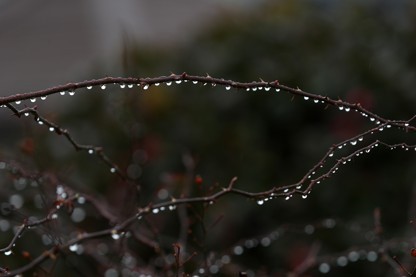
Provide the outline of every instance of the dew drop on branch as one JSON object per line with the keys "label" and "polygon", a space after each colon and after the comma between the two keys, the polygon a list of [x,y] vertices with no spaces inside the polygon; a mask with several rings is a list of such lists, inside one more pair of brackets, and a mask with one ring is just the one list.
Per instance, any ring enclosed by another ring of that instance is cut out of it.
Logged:
{"label": "dew drop on branch", "polygon": [[128,84],[128,86],[127,84],[128,88],[133,88],[133,84]]}
{"label": "dew drop on branch", "polygon": [[264,200],[260,199],[262,200],[258,200],[257,202],[258,206],[259,204],[260,206],[264,204]]}
{"label": "dew drop on branch", "polygon": [[94,152],[94,150],[93,149],[89,149],[88,152],[89,154],[93,154]]}
{"label": "dew drop on branch", "polygon": [[191,82],[194,84],[197,84],[199,82],[195,80]]}
{"label": "dew drop on branch", "polygon": [[64,91],[60,91],[60,95],[63,96],[67,93]]}
{"label": "dew drop on branch", "polygon": [[39,97],[42,99],[40,100],[46,100],[47,96],[46,95],[44,96]]}
{"label": "dew drop on branch", "polygon": [[358,143],[357,142],[356,140],[352,141],[349,143],[354,146]]}
{"label": "dew drop on branch", "polygon": [[19,100],[20,101],[17,101],[14,103],[18,105],[21,104],[21,101]]}
{"label": "dew drop on branch", "polygon": [[75,91],[74,90],[71,90],[70,92],[69,90],[69,94],[70,96],[74,96],[75,95]]}
{"label": "dew drop on branch", "polygon": [[276,92],[280,92],[280,88],[276,88],[275,90]]}
{"label": "dew drop on branch", "polygon": [[102,90],[105,90],[106,89],[106,85],[104,84],[100,86]]}
{"label": "dew drop on branch", "polygon": [[23,114],[27,117],[28,115],[29,117],[29,113],[26,112],[26,113]]}
{"label": "dew drop on branch", "polygon": [[177,84],[181,84],[182,81],[180,80],[176,80],[175,83]]}
{"label": "dew drop on branch", "polygon": [[265,87],[264,90],[266,91],[270,91],[271,87]]}
{"label": "dew drop on branch", "polygon": [[9,250],[5,252],[4,253],[5,256],[9,256],[13,253],[11,252],[13,251]]}
{"label": "dew drop on branch", "polygon": [[53,127],[49,127],[49,131],[52,132],[56,129]]}
{"label": "dew drop on branch", "polygon": [[77,244],[73,244],[69,246],[69,250],[72,252],[76,252],[78,249],[78,245]]}
{"label": "dew drop on branch", "polygon": [[314,99],[314,103],[319,103],[319,100],[318,99]]}
{"label": "dew drop on branch", "polygon": [[146,90],[150,87],[149,86],[147,83],[146,85],[144,85],[143,89]]}
{"label": "dew drop on branch", "polygon": [[230,90],[231,88],[231,86],[226,86],[225,88],[226,90]]}
{"label": "dew drop on branch", "polygon": [[122,88],[123,90],[126,86],[126,84],[122,83],[120,85],[121,90]]}
{"label": "dew drop on branch", "polygon": [[110,167],[110,172],[113,173],[117,172],[116,171],[116,168],[112,167],[111,169]]}
{"label": "dew drop on branch", "polygon": [[171,86],[172,82],[166,82],[167,87],[168,86]]}
{"label": "dew drop on branch", "polygon": [[92,86],[87,86],[86,88],[89,90],[93,89],[92,88]]}
{"label": "dew drop on branch", "polygon": [[36,98],[32,98],[29,100],[33,103],[36,102]]}
{"label": "dew drop on branch", "polygon": [[309,97],[308,96],[304,96],[304,100],[307,100],[305,101],[309,100]]}
{"label": "dew drop on branch", "polygon": [[158,86],[160,85],[160,83],[156,83],[153,85]]}

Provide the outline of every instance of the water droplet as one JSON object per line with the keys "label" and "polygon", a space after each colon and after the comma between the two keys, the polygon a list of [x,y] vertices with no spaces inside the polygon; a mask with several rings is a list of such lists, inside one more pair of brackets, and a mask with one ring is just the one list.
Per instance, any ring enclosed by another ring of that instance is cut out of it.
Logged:
{"label": "water droplet", "polygon": [[303,186],[300,185],[296,186],[296,190],[297,188],[298,190],[302,188],[301,187]]}
{"label": "water droplet", "polygon": [[177,84],[181,84],[182,80],[176,80],[175,83]]}
{"label": "water droplet", "polygon": [[381,123],[382,122],[378,121],[376,123],[377,125]]}
{"label": "water droplet", "polygon": [[250,88],[246,88],[246,91],[250,91]]}
{"label": "water droplet", "polygon": [[350,144],[354,146],[355,145],[357,144],[357,141],[353,140],[355,141],[351,141]]}
{"label": "water droplet", "polygon": [[150,87],[149,86],[147,83],[146,85],[144,85],[143,89],[146,90]]}
{"label": "water droplet", "polygon": [[28,115],[29,117],[29,113],[26,112],[26,113],[23,114],[27,117]]}
{"label": "water droplet", "polygon": [[332,152],[331,153],[330,152],[328,156],[330,157],[333,157],[334,155],[334,153]]}
{"label": "water droplet", "polygon": [[257,203],[259,205],[263,205],[264,204],[264,200],[258,200]]}
{"label": "water droplet", "polygon": [[385,126],[387,127],[385,128],[389,128],[393,127],[389,124]]}
{"label": "water droplet", "polygon": [[350,111],[350,107],[345,107],[345,111],[348,112]]}
{"label": "water droplet", "polygon": [[17,101],[14,103],[18,105],[21,104],[21,101],[19,100],[20,101]]}
{"label": "water droplet", "polygon": [[375,118],[371,117],[370,120],[371,121],[375,121]]}
{"label": "water droplet", "polygon": [[53,127],[49,127],[49,131],[52,132],[56,129]]}
{"label": "water droplet", "polygon": [[87,89],[90,90],[92,89],[92,86],[87,86]]}
{"label": "water droplet", "polygon": [[257,91],[257,87],[253,87],[252,90],[253,91]]}
{"label": "water droplet", "polygon": [[153,214],[155,214],[159,213],[159,209],[158,208],[154,208],[152,211]]}
{"label": "water droplet", "polygon": [[322,263],[321,265],[320,263],[319,270],[320,272],[324,274],[328,273],[330,270],[330,265],[327,263]]}
{"label": "water droplet", "polygon": [[338,149],[342,149],[343,145],[339,145],[338,148]]}
{"label": "water droplet", "polygon": [[174,205],[169,205],[169,207],[168,207],[170,211],[172,211],[176,209],[176,206]]}
{"label": "water droplet", "polygon": [[172,82],[166,82],[167,87],[168,86],[171,86]]}
{"label": "water droplet", "polygon": [[270,91],[271,87],[265,87],[264,90],[266,91]]}
{"label": "water droplet", "polygon": [[275,92],[276,90],[276,92],[280,92],[280,88],[276,88]]}
{"label": "water droplet", "polygon": [[358,141],[363,141],[363,137],[359,137],[361,138],[358,138]]}
{"label": "water droplet", "polygon": [[106,85],[104,84],[103,84],[99,87],[103,90],[107,89],[106,88]]}
{"label": "water droplet", "polygon": [[305,101],[309,100],[309,97],[308,96],[304,96],[304,100],[307,100]]}
{"label": "water droplet", "polygon": [[51,215],[52,220],[53,219],[57,219],[58,218],[58,214],[55,213]]}
{"label": "water droplet", "polygon": [[133,88],[133,84],[128,84],[127,87],[129,88]]}
{"label": "water droplet", "polygon": [[13,253],[11,252],[13,251],[9,250],[5,252],[4,251],[4,255],[9,256]]}
{"label": "water droplet", "polygon": [[195,80],[191,82],[194,84],[197,84],[199,82]]}
{"label": "water droplet", "polygon": [[409,123],[405,123],[404,126],[408,127],[409,125]]}
{"label": "water droplet", "polygon": [[226,86],[225,88],[226,90],[230,90],[231,88],[231,86]]}
{"label": "water droplet", "polygon": [[153,85],[158,86],[160,85],[160,83],[156,83]]}
{"label": "water droplet", "polygon": [[40,96],[41,100],[46,100],[47,96],[41,96],[41,98]]}
{"label": "water droplet", "polygon": [[303,194],[302,197],[304,199],[305,199],[309,196],[307,194]]}
{"label": "water droplet", "polygon": [[111,169],[110,167],[110,172],[113,173],[117,172],[116,171],[116,168],[112,167]]}
{"label": "water droplet", "polygon": [[355,251],[351,251],[348,255],[348,259],[352,262],[354,262],[358,261],[359,257],[359,253]]}
{"label": "water droplet", "polygon": [[242,246],[235,246],[233,250],[233,251],[235,255],[239,255],[243,254],[244,250]]}
{"label": "water droplet", "polygon": [[379,131],[383,131],[384,129],[382,126],[380,129],[379,127]]}
{"label": "water droplet", "polygon": [[341,256],[337,258],[337,265],[343,267],[347,265],[348,264],[348,260],[345,256]]}
{"label": "water droplet", "polygon": [[31,103],[36,102],[36,98],[31,98],[30,101],[33,102]]}
{"label": "water droplet", "polygon": [[340,111],[344,110],[344,107],[342,106],[337,107],[340,109],[338,110],[342,110]]}
{"label": "water droplet", "polygon": [[367,260],[371,262],[375,262],[378,258],[378,256],[376,252],[374,251],[369,251],[367,254]]}
{"label": "water droplet", "polygon": [[70,92],[69,90],[69,94],[70,96],[74,96],[75,95],[75,91],[74,90],[71,90]]}
{"label": "water droplet", "polygon": [[76,252],[78,249],[78,245],[77,244],[73,244],[69,246],[69,250],[72,252]]}
{"label": "water droplet", "polygon": [[121,235],[120,237],[120,233],[119,235],[116,230],[113,230],[111,235],[112,239],[116,240],[120,239]]}
{"label": "water droplet", "polygon": [[89,149],[88,152],[89,154],[93,154],[94,152],[94,150],[93,149]]}
{"label": "water droplet", "polygon": [[121,90],[122,88],[123,90],[126,86],[126,84],[122,83],[120,85]]}
{"label": "water droplet", "polygon": [[285,199],[286,201],[290,199],[290,196],[286,196]]}
{"label": "water droplet", "polygon": [[286,193],[290,190],[288,189],[286,189],[282,192]]}
{"label": "water droplet", "polygon": [[318,99],[314,99],[314,103],[318,103],[320,101]]}
{"label": "water droplet", "polygon": [[66,94],[66,92],[65,91],[61,91],[60,94],[62,96]]}
{"label": "water droplet", "polygon": [[38,124],[41,125],[43,125],[43,121],[39,120],[38,119]]}

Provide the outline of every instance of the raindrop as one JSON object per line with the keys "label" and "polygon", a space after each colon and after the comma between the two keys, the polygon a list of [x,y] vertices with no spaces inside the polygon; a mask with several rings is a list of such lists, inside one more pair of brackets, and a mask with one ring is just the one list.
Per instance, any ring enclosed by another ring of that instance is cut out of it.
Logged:
{"label": "raindrop", "polygon": [[51,219],[57,219],[58,218],[58,214],[55,213],[51,215]]}
{"label": "raindrop", "polygon": [[93,149],[89,149],[88,152],[89,154],[93,154],[94,152],[94,150]]}
{"label": "raindrop", "polygon": [[159,209],[158,208],[154,208],[152,211],[153,214],[155,214],[159,213]]}
{"label": "raindrop", "polygon": [[39,120],[38,119],[38,124],[41,125],[43,125],[43,121]]}
{"label": "raindrop", "polygon": [[371,121],[375,121],[375,118],[371,117],[370,120]]}
{"label": "raindrop", "polygon": [[266,90],[264,91],[268,91],[272,88],[268,87],[263,88]]}
{"label": "raindrop", "polygon": [[41,98],[40,96],[41,100],[46,100],[47,96],[41,96]]}
{"label": "raindrop", "polygon": [[363,137],[359,137],[361,138],[358,138],[358,141],[363,141]]}
{"label": "raindrop", "polygon": [[69,91],[69,95],[71,96],[75,95],[75,91],[74,90],[70,90],[72,91]]}
{"label": "raindrop", "polygon": [[355,145],[357,144],[357,141],[353,140],[355,141],[351,141],[350,144],[354,146]]}
{"label": "raindrop", "polygon": [[231,86],[226,86],[225,88],[226,90],[230,90],[231,88]]}
{"label": "raindrop", "polygon": [[31,103],[36,102],[36,98],[31,98],[30,101],[33,102]]}
{"label": "raindrop", "polygon": [[286,193],[290,190],[288,189],[286,189],[282,192]]}
{"label": "raindrop", "polygon": [[378,121],[376,123],[377,125],[381,123],[382,122]]}
{"label": "raindrop", "polygon": [[104,84],[103,84],[100,86],[102,90],[105,90],[106,89],[106,85]]}
{"label": "raindrop", "polygon": [[330,157],[333,157],[334,155],[334,153],[332,152],[331,153],[330,152],[328,156]]}
{"label": "raindrop", "polygon": [[244,250],[242,246],[235,246],[233,250],[233,251],[235,255],[239,255],[243,254]]}
{"label": "raindrop", "polygon": [[314,99],[314,103],[318,103],[320,101],[318,99]]}
{"label": "raindrop", "polygon": [[133,88],[133,84],[128,84],[128,86],[127,84],[128,88]]}
{"label": "raindrop", "polygon": [[387,128],[391,128],[392,127],[389,123],[386,127]]}
{"label": "raindrop", "polygon": [[340,145],[339,144],[338,149],[342,149],[342,147],[344,146]]}
{"label": "raindrop", "polygon": [[338,110],[342,110],[340,111],[344,110],[344,107],[342,106],[337,107],[340,109]]}
{"label": "raindrop", "polygon": [[4,251],[4,255],[8,256],[12,254],[12,252],[13,251],[9,250],[5,252]]}
{"label": "raindrop", "polygon": [[176,209],[176,206],[174,205],[169,205],[169,207],[168,207],[170,211],[172,211]]}
{"label": "raindrop", "polygon": [[122,88],[123,90],[126,86],[126,84],[122,83],[120,85],[121,90]]}
{"label": "raindrop", "polygon": [[29,116],[29,113],[25,112],[27,113],[24,113],[25,116]]}
{"label": "raindrop", "polygon": [[49,127],[49,131],[52,132],[56,129],[53,127]]}
{"label": "raindrop", "polygon": [[87,86],[87,89],[90,90],[92,89],[92,86]]}
{"label": "raindrop", "polygon": [[194,84],[197,84],[199,82],[195,80],[191,82]]}
{"label": "raindrop", "polygon": [[290,196],[286,196],[285,199],[286,201],[290,199]]}
{"label": "raindrop", "polygon": [[372,251],[368,252],[367,256],[367,260],[371,262],[375,262],[377,260],[378,256],[376,252],[375,251]]}
{"label": "raindrop", "polygon": [[112,232],[111,238],[112,236],[112,239],[116,240],[120,239],[121,235],[120,237],[120,234],[116,233],[118,232],[114,230]]}
{"label": "raindrop", "polygon": [[253,87],[252,90],[253,91],[257,91],[257,87]]}
{"label": "raindrop", "polygon": [[350,111],[350,107],[345,107],[345,111],[348,112]]}
{"label": "raindrop", "polygon": [[405,123],[404,126],[408,127],[409,125],[409,123]]}
{"label": "raindrop", "polygon": [[337,265],[343,267],[347,265],[348,264],[348,260],[345,256],[341,256],[337,258]]}
{"label": "raindrop", "polygon": [[348,259],[352,262],[354,262],[358,261],[359,257],[359,253],[355,251],[351,251],[348,255]]}
{"label": "raindrop", "polygon": [[160,83],[156,83],[153,85],[158,86],[160,85]]}
{"label": "raindrop", "polygon": [[305,101],[309,100],[309,97],[308,96],[304,96],[304,100],[307,100]]}
{"label": "raindrop", "polygon": [[263,205],[264,204],[264,200],[258,200],[257,203],[259,205]]}
{"label": "raindrop", "polygon": [[298,190],[302,188],[301,187],[303,186],[300,185],[296,186],[296,190],[297,188]]}
{"label": "raindrop", "polygon": [[182,80],[176,80],[175,83],[177,84],[181,84]]}
{"label": "raindrop", "polygon": [[278,88],[277,87],[275,91],[277,92],[280,92],[280,89]]}
{"label": "raindrop", "polygon": [[304,199],[305,199],[309,196],[307,194],[303,194],[302,197]]}
{"label": "raindrop", "polygon": [[168,86],[171,86],[172,82],[166,82],[167,87]]}
{"label": "raindrop", "polygon": [[60,94],[61,96],[62,94],[62,96],[66,94],[66,92],[65,91],[61,91]]}
{"label": "raindrop", "polygon": [[384,129],[382,126],[380,129],[379,127],[379,131],[383,131]]}
{"label": "raindrop", "polygon": [[21,101],[17,101],[15,102],[17,105],[21,104]]}
{"label": "raindrop", "polygon": [[111,173],[115,173],[116,172],[116,168],[115,167],[112,167],[111,169],[110,167],[110,171]]}
{"label": "raindrop", "polygon": [[71,245],[69,246],[69,250],[72,252],[76,252],[78,249],[78,245],[76,244]]}
{"label": "raindrop", "polygon": [[250,88],[246,88],[246,91],[250,91]]}
{"label": "raindrop", "polygon": [[147,90],[149,87],[149,85],[147,84],[142,88],[145,90]]}
{"label": "raindrop", "polygon": [[320,263],[319,270],[320,272],[324,274],[328,273],[330,270],[330,265],[327,263],[322,263],[321,265]]}

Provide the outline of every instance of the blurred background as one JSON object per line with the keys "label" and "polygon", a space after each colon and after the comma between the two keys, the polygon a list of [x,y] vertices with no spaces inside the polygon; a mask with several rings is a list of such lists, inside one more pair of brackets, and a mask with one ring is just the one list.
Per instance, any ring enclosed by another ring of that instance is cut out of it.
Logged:
{"label": "blurred background", "polygon": [[[206,75],[239,81],[278,80],[283,84],[315,93],[356,103],[386,118],[406,120],[415,115],[416,5],[413,1],[327,1],[317,0],[247,1],[165,1],[36,1],[1,1],[0,9],[0,94],[4,96],[105,76],[153,77],[185,72],[194,75]],[[374,125],[363,117],[294,97],[286,93],[248,92],[201,85],[177,84],[152,87],[146,92],[136,87],[129,90],[114,86],[77,91],[74,97],[55,95],[44,101],[22,103],[18,107],[37,105],[40,113],[70,131],[79,143],[103,146],[109,156],[133,179],[137,189],[134,193],[99,161],[85,153],[75,151],[65,139],[36,124],[31,118],[16,118],[6,109],[1,109],[1,154],[8,172],[2,175],[0,236],[2,245],[9,243],[15,226],[27,215],[42,217],[54,196],[54,183],[46,182],[31,186],[33,180],[10,170],[13,161],[30,171],[52,174],[66,186],[93,195],[107,203],[119,218],[127,217],[135,207],[165,201],[171,197],[205,195],[227,185],[233,176],[238,176],[237,187],[252,192],[295,183],[323,156],[332,145],[363,132]],[[134,231],[157,240],[165,256],[140,242],[128,242],[127,250],[109,246],[96,258],[87,251],[67,255],[57,269],[71,267],[70,276],[97,274],[108,276],[172,275],[174,271],[172,242],[186,242],[188,254],[198,253],[183,266],[187,274],[235,276],[242,270],[253,276],[399,276],[390,260],[383,258],[397,256],[410,271],[416,263],[410,252],[414,245],[416,228],[410,223],[415,213],[415,160],[413,152],[391,151],[381,147],[368,155],[358,158],[340,169],[338,173],[315,188],[307,199],[272,200],[259,207],[255,202],[235,196],[226,197],[208,208],[198,205],[190,206],[175,213],[150,217],[146,224],[136,224]],[[40,252],[52,242],[37,238],[50,233],[67,238],[76,230],[92,230],[97,227],[108,228],[108,222],[87,204],[78,208],[84,212],[82,219],[69,217],[65,224],[27,233],[17,244],[13,255],[0,258],[0,262],[14,268],[27,262],[20,256],[21,251]],[[413,134],[394,128],[363,141],[364,146],[377,139],[390,143],[416,143]],[[374,212],[378,208],[381,214],[382,236],[377,235],[374,226]],[[299,274],[295,275],[308,255],[315,257],[315,263]],[[186,237],[183,233],[183,216],[189,219]],[[339,158],[354,149],[348,148],[338,152]],[[202,184],[193,180],[197,175],[203,179]],[[19,209],[11,213],[8,204]]]}

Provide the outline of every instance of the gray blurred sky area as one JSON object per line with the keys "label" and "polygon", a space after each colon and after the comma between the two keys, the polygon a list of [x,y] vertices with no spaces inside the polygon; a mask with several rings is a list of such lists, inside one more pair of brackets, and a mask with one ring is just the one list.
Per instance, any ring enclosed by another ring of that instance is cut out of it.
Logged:
{"label": "gray blurred sky area", "polygon": [[69,82],[83,80],[90,77],[94,69],[100,66],[100,71],[112,76],[119,73],[120,51],[125,37],[141,45],[161,44],[169,47],[179,43],[184,43],[209,22],[213,22],[222,9],[242,9],[251,7],[250,1],[198,1],[188,0],[138,1],[126,0],[116,1],[106,0],[38,1],[22,0],[18,1],[4,0],[0,2],[0,95],[7,95],[45,88]]}

